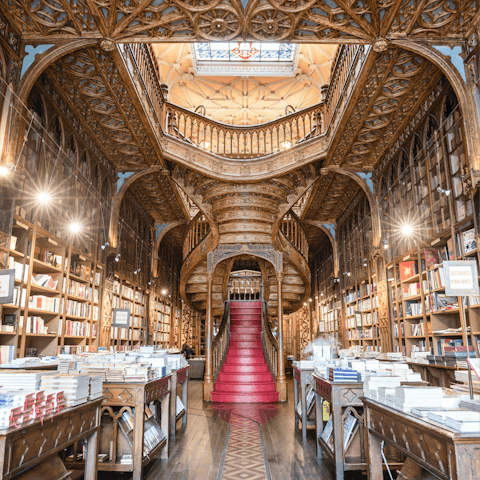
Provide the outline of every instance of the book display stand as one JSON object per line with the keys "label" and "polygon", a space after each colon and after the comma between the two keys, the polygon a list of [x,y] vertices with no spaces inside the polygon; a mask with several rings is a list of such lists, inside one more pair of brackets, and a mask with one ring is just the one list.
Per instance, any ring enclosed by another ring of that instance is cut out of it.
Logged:
{"label": "book display stand", "polygon": [[[309,386],[313,385],[313,369],[300,369],[297,367],[293,367],[294,389],[295,421],[295,427],[298,429],[300,420],[302,424],[302,436],[305,438],[307,434],[307,426],[315,426],[315,422],[311,413],[313,412],[313,395],[307,396],[307,390]],[[299,394],[299,388],[300,390],[300,397]],[[298,410],[300,410],[300,415],[298,411]]]}

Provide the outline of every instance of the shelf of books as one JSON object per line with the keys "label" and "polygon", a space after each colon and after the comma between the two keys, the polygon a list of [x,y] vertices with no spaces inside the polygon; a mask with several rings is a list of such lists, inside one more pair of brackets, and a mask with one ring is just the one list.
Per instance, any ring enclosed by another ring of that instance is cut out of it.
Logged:
{"label": "shelf of books", "polygon": [[165,300],[165,296],[161,295],[156,291],[152,291],[151,293],[154,297],[153,311],[154,325],[154,329],[151,336],[151,341],[153,345],[157,345],[167,349],[170,345],[171,319],[171,305]]}
{"label": "shelf of books", "polygon": [[113,283],[113,298],[112,303],[113,308],[126,309],[130,311],[130,323],[129,328],[112,327],[110,334],[110,343],[116,351],[120,351],[131,350],[138,346],[146,344],[146,292],[144,288],[134,283],[130,280],[122,275],[116,273]]}
{"label": "shelf of books", "polygon": [[1,306],[1,314],[0,345],[10,347],[9,355],[25,356],[54,355],[58,353],[81,353],[87,351],[96,351],[98,346],[97,337],[101,305],[104,270],[104,265],[96,260],[94,256],[85,253],[39,226],[38,222],[34,225],[16,214],[13,221],[12,232],[5,250],[8,256],[6,267],[14,271],[15,285],[13,303]]}
{"label": "shelf of books", "polygon": [[327,299],[320,302],[319,311],[320,315],[319,326],[319,333],[325,333],[330,335],[338,339],[339,322],[341,317],[341,304],[338,295],[333,295]]}
{"label": "shelf of books", "polygon": [[457,352],[467,351],[462,338],[461,315],[465,315],[469,354],[473,356],[480,342],[480,297],[466,297],[463,311],[460,297],[446,295],[445,290],[443,262],[447,260],[476,260],[478,265],[478,252],[473,219],[469,216],[455,228],[456,234],[452,237],[451,230],[409,252],[388,266],[387,271],[393,327],[393,341],[394,349],[410,356],[412,351],[430,351],[435,355],[443,355],[447,352],[454,352],[449,354],[455,360]]}

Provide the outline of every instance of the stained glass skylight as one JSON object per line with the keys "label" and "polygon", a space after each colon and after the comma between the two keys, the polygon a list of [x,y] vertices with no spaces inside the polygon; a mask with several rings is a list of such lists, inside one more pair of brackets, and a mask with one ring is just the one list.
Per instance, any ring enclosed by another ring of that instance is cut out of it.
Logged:
{"label": "stained glass skylight", "polygon": [[288,43],[244,43],[240,42],[218,43],[208,43],[196,43],[195,48],[196,60],[201,62],[206,61],[255,62],[289,62],[293,61],[295,52],[295,45]]}
{"label": "stained glass skylight", "polygon": [[194,63],[196,76],[228,75],[267,76],[294,76],[298,45],[287,43],[228,42],[221,43],[194,43]]}

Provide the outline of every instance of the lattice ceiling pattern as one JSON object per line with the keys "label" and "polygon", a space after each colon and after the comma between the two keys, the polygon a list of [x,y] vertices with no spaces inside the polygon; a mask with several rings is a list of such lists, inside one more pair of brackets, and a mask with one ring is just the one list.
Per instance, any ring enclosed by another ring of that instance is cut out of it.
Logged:
{"label": "lattice ceiling pattern", "polygon": [[161,82],[168,85],[170,102],[191,110],[201,106],[206,108],[206,116],[215,120],[236,125],[245,125],[261,123],[278,118],[285,115],[285,108],[289,105],[298,110],[319,103],[321,86],[328,83],[331,66],[337,47],[333,45],[304,45],[299,49],[297,66],[294,77],[277,77],[237,76],[233,77],[219,76],[196,76],[193,58],[193,44],[154,44],[153,49],[154,55],[158,63]]}
{"label": "lattice ceiling pattern", "polygon": [[465,36],[480,8],[479,2],[473,0],[253,0],[125,0],[1,0],[10,20],[14,20],[25,37],[81,38],[106,38],[116,41],[216,41],[220,40],[279,41],[286,39],[299,42],[356,42],[370,43],[377,38],[432,37],[455,38]]}

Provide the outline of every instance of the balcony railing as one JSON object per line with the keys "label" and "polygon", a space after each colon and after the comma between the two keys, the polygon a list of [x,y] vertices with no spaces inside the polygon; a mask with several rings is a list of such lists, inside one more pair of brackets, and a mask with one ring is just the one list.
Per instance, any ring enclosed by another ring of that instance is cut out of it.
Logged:
{"label": "balcony railing", "polygon": [[188,226],[183,248],[183,252],[184,260],[188,256],[203,239],[207,236],[211,229],[210,225],[203,214],[200,211],[189,224]]}
{"label": "balcony railing", "polygon": [[164,106],[166,110],[166,125],[165,132],[170,135],[192,144],[216,155],[233,158],[253,158],[265,156],[285,150],[308,139],[316,137],[323,133],[322,120],[323,104],[319,104],[285,116],[277,120],[257,125],[245,126],[232,126],[218,122],[184,108],[168,103]]}
{"label": "balcony railing", "polygon": [[282,221],[280,226],[280,230],[288,241],[301,253],[304,258],[308,261],[308,242],[306,233],[301,224],[298,218],[291,209],[284,217]]}
{"label": "balcony railing", "polygon": [[341,46],[338,51],[329,87],[326,93],[325,101],[297,112],[292,113],[276,120],[261,124],[245,126],[235,126],[216,121],[200,114],[167,102],[165,96],[166,86],[160,84],[160,78],[157,65],[152,55],[151,48],[148,44],[120,44],[119,49],[123,56],[126,67],[132,77],[139,96],[143,100],[147,115],[158,137],[164,134],[174,137],[213,154],[228,158],[251,159],[271,155],[285,150],[298,144],[325,134],[338,120],[347,103],[349,95],[361,70],[360,65],[369,47],[353,45]]}

